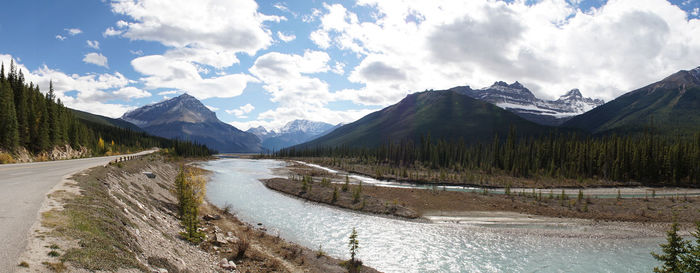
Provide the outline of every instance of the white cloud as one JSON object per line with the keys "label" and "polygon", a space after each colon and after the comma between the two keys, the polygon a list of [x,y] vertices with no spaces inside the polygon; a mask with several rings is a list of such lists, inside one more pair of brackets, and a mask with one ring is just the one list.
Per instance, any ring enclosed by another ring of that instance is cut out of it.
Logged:
{"label": "white cloud", "polygon": [[213,106],[207,105],[204,106],[206,107],[210,110],[213,111],[217,111],[220,109],[218,108]]}
{"label": "white cloud", "polygon": [[67,38],[64,36],[60,35],[56,35],[55,38],[59,40],[63,41]]}
{"label": "white cloud", "polygon": [[123,32],[124,31],[113,29],[115,28],[109,27],[103,32],[103,36],[106,37],[121,35]]}
{"label": "white cloud", "polygon": [[82,30],[77,28],[68,28],[64,29],[69,35],[74,36],[79,34],[82,33]]}
{"label": "white cloud", "polygon": [[[67,106],[71,108],[111,117],[119,117],[126,111],[136,107],[115,103],[106,103],[110,100],[124,99],[123,94],[128,93],[133,91],[126,90],[118,92],[134,82],[128,79],[122,74],[117,72],[113,74],[91,74],[79,75],[75,74],[69,75],[57,70],[49,68],[45,65],[35,70],[31,71],[14,59],[18,69],[22,70],[27,82],[32,82],[39,87],[42,92],[46,92],[49,86],[49,82],[53,81],[54,89],[58,98]],[[8,65],[13,56],[0,54],[0,61]],[[64,95],[70,91],[77,91],[76,95],[72,96]],[[108,90],[117,90],[116,93]]]}
{"label": "white cloud", "polygon": [[249,103],[247,104],[242,106],[237,109],[227,110],[225,110],[226,113],[235,115],[238,118],[248,118],[246,115],[255,109],[255,107]]}
{"label": "white cloud", "polygon": [[146,98],[151,96],[152,94],[148,92],[138,88],[131,86],[127,87],[124,87],[112,93],[115,97],[116,98],[129,101],[128,100],[140,98]]}
{"label": "white cloud", "polygon": [[339,111],[333,110],[323,107],[304,110],[303,109],[288,107],[280,107],[275,109],[266,111],[258,115],[257,120],[247,121],[236,121],[228,123],[239,129],[244,130],[254,127],[262,126],[269,130],[278,130],[290,121],[297,119],[303,119],[326,122],[332,124],[345,123],[354,121],[379,109],[366,109]]}
{"label": "white cloud", "polygon": [[527,4],[523,1],[506,2],[481,0],[469,1],[443,1],[438,4],[427,1],[393,1],[361,0],[356,4],[374,9],[377,15],[374,20],[361,22],[356,15],[339,4],[324,5],[320,28],[312,32],[310,39],[321,48],[332,46],[357,55],[362,61],[350,72],[349,79],[365,87],[337,92],[337,97],[369,105],[386,105],[394,103],[408,93],[430,89],[443,89],[467,84],[477,88],[489,85],[496,80],[520,81],[542,98],[555,98],[571,88],[580,88],[584,95],[609,100],[623,93],[660,79],[679,70],[697,67],[700,59],[700,35],[700,19],[688,20],[686,12],[664,0],[620,0],[610,1],[600,8],[585,12],[578,9],[576,3],[570,4],[565,1],[545,0]]}
{"label": "white cloud", "polygon": [[331,110],[326,106],[329,102],[337,100],[337,94],[329,92],[329,84],[312,75],[337,70],[343,66],[336,63],[333,69],[329,66],[330,57],[327,53],[320,51],[307,51],[303,55],[291,54],[284,54],[276,52],[267,53],[259,57],[249,71],[265,83],[263,87],[271,96],[271,101],[278,104],[277,108],[260,113],[254,121],[242,122],[233,122],[234,126],[244,128],[261,125],[269,129],[278,129],[288,122],[297,119],[318,120],[334,124],[354,120],[370,112],[375,109],[337,111]]}
{"label": "white cloud", "polygon": [[91,64],[93,64],[107,68],[108,68],[108,61],[106,57],[99,53],[93,53],[95,52],[86,54],[84,58],[83,57],[83,62]]}
{"label": "white cloud", "polygon": [[316,30],[318,31],[314,31],[310,34],[309,39],[322,49],[326,49],[330,47],[330,44],[331,40],[328,34],[328,32],[321,30]]}
{"label": "white cloud", "polygon": [[172,90],[170,91],[163,91],[158,93],[158,95],[162,96],[167,95],[171,95],[179,93],[177,92],[179,91]]}
{"label": "white cloud", "polygon": [[112,10],[116,13],[128,16],[133,20],[117,23],[123,30],[122,36],[135,40],[155,41],[173,49],[166,54],[170,57],[211,66],[218,68],[228,67],[238,62],[237,53],[244,53],[252,55],[270,45],[272,41],[272,33],[262,24],[266,21],[282,21],[284,17],[268,16],[257,12],[258,4],[252,0],[235,0],[227,1],[205,0],[200,1],[178,0],[169,1],[145,0],[123,0],[112,2]]}
{"label": "white cloud", "polygon": [[331,71],[336,74],[341,75],[343,75],[345,72],[344,67],[345,69],[345,64],[340,62],[335,62],[335,65],[333,66]]}
{"label": "white cloud", "polygon": [[133,55],[142,56],[144,54],[142,50],[130,50],[129,52]]}
{"label": "white cloud", "polygon": [[320,79],[305,75],[329,71],[328,61],[331,59],[327,53],[320,51],[306,51],[304,55],[288,54],[284,54],[276,52],[267,53],[259,57],[249,71],[254,75],[265,83],[264,87],[272,96],[271,100],[285,105],[295,105],[301,107],[305,105],[321,106],[331,99],[328,89],[328,84]]}
{"label": "white cloud", "polygon": [[279,39],[285,42],[289,42],[295,40],[296,38],[297,37],[293,34],[291,34],[287,35],[279,31],[277,33]]}
{"label": "white cloud", "polygon": [[141,79],[147,89],[170,88],[185,92],[200,99],[216,97],[223,98],[235,97],[241,94],[249,82],[256,82],[257,80],[251,76],[246,74],[230,74],[218,77],[202,78],[198,72],[197,67],[192,63],[181,60],[174,60],[161,55],[149,55],[134,59],[131,63],[136,71],[146,76]]}
{"label": "white cloud", "polygon": [[86,42],[88,47],[98,50],[100,49],[100,46],[99,41],[94,40],[96,41],[87,40]]}
{"label": "white cloud", "polygon": [[297,13],[290,10],[285,3],[279,2],[272,5],[276,8],[281,11],[286,12],[293,15],[295,18],[299,16],[298,15]]}

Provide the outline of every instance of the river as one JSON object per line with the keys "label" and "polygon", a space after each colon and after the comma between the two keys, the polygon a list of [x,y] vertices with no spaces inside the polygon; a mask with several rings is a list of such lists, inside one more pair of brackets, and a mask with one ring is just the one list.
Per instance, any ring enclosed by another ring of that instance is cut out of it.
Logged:
{"label": "river", "polygon": [[272,169],[285,166],[284,162],[272,160],[223,159],[201,163],[202,167],[213,172],[207,187],[207,199],[219,207],[231,205],[238,218],[252,224],[262,223],[272,235],[278,233],[283,238],[315,250],[322,246],[323,250],[333,257],[349,258],[347,239],[353,227],[358,230],[360,244],[359,257],[365,264],[385,272],[647,272],[659,264],[648,253],[659,250],[658,244],[664,241],[663,237],[600,238],[596,236],[586,236],[589,227],[574,225],[484,225],[445,222],[433,223],[410,221],[357,213],[301,200],[267,189],[258,179],[274,177]]}

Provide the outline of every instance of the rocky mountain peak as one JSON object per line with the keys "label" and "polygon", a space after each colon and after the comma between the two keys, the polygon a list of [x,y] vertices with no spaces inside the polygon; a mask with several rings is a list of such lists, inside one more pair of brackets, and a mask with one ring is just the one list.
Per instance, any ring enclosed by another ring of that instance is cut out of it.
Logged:
{"label": "rocky mountain peak", "polygon": [[558,99],[558,100],[563,101],[565,100],[582,99],[583,97],[579,89],[572,89]]}
{"label": "rocky mountain peak", "polygon": [[517,81],[513,83],[514,84],[509,85],[509,87],[517,89],[528,89],[526,88],[522,85],[522,84]]}
{"label": "rocky mountain peak", "polygon": [[248,132],[254,134],[258,136],[263,136],[269,133],[266,128],[263,127],[263,126],[259,126],[257,127],[253,127],[249,128],[246,132]]}
{"label": "rocky mountain peak", "polygon": [[675,73],[665,78],[661,81],[653,84],[653,85],[658,86],[693,85],[700,85],[700,67],[690,70],[682,70]]}
{"label": "rocky mountain peak", "polygon": [[147,105],[142,107],[125,113],[121,118],[134,124],[140,127],[177,121],[192,123],[215,122],[219,122],[214,112],[209,109],[197,99],[186,93],[179,96],[153,104]]}
{"label": "rocky mountain peak", "polygon": [[696,81],[700,83],[700,66],[696,68],[689,71],[691,75],[695,78]]}
{"label": "rocky mountain peak", "polygon": [[496,87],[498,86],[507,87],[509,86],[506,82],[502,81],[497,81],[493,83],[491,87]]}
{"label": "rocky mountain peak", "polygon": [[284,127],[280,129],[280,133],[301,132],[306,133],[310,133],[314,134],[321,133],[333,126],[327,123],[304,120],[298,119],[287,123]]}
{"label": "rocky mountain peak", "polygon": [[186,139],[200,143],[220,152],[261,152],[260,139],[253,134],[243,132],[234,127],[219,120],[214,112],[209,109],[196,98],[188,94],[183,94],[176,97],[156,103],[144,106],[128,112],[123,115],[121,119],[133,123],[148,133],[154,135],[174,139]]}

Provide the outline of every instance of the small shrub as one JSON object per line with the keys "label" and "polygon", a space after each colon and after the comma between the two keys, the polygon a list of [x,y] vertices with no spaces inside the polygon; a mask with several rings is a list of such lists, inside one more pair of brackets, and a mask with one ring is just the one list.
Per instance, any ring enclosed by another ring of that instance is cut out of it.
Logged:
{"label": "small shrub", "polygon": [[323,251],[322,246],[323,245],[319,244],[319,247],[317,252],[316,255],[317,258],[322,258],[320,257],[326,256],[326,253]]}
{"label": "small shrub", "polygon": [[54,250],[53,250],[49,252],[48,251],[48,256],[52,257],[56,257],[60,256],[60,253]]}
{"label": "small shrub", "polygon": [[223,210],[224,214],[230,214],[232,210],[232,205],[228,203],[227,202],[224,206]]}
{"label": "small shrub", "polygon": [[337,201],[338,197],[338,191],[337,187],[334,187],[334,190],[332,196],[331,202],[334,203]]}
{"label": "small shrub", "polygon": [[11,154],[5,153],[1,153],[0,151],[0,164],[8,164],[15,163],[15,161]]}
{"label": "small shrub", "polygon": [[29,266],[29,264],[25,261],[23,261],[19,263],[18,266],[28,268]]}
{"label": "small shrub", "polygon": [[349,188],[349,177],[347,174],[345,178],[345,183],[343,185],[341,189],[343,192],[347,192]]}
{"label": "small shrub", "polygon": [[250,243],[247,237],[243,236],[241,236],[237,245],[237,249],[233,258],[237,259],[236,260],[240,259],[244,257],[246,252],[250,245]]}
{"label": "small shrub", "polygon": [[46,262],[42,262],[43,266],[44,265],[52,271],[54,272],[61,273],[67,271],[67,268],[63,262],[53,263]]}

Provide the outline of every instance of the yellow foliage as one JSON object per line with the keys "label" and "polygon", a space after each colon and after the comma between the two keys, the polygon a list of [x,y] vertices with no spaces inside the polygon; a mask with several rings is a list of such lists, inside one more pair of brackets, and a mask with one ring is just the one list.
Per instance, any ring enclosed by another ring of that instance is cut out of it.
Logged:
{"label": "yellow foliage", "polygon": [[6,164],[15,163],[15,161],[11,154],[5,153],[0,153],[0,164]]}
{"label": "yellow foliage", "polygon": [[200,205],[203,201],[206,194],[206,181],[201,170],[197,168],[191,167],[187,168],[186,177],[187,177],[185,181],[191,186],[192,192],[194,199],[196,205]]}
{"label": "yellow foliage", "polygon": [[98,145],[97,143],[98,148],[100,151],[104,151],[105,145],[104,140],[100,137],[98,140]]}

